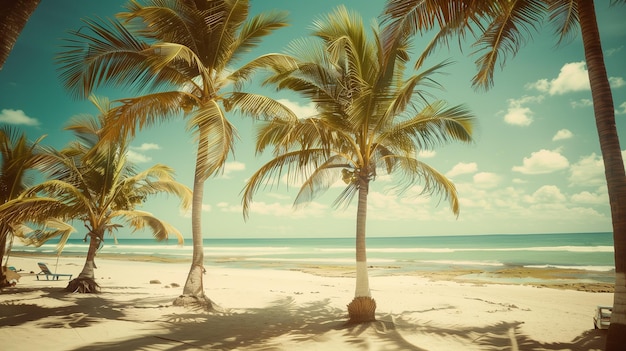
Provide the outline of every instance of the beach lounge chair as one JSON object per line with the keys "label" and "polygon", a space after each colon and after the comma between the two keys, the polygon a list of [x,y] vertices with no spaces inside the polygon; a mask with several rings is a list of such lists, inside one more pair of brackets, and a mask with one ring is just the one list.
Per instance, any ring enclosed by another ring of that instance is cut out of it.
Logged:
{"label": "beach lounge chair", "polygon": [[48,268],[46,264],[44,263],[39,262],[38,264],[39,268],[40,266],[41,272],[36,274],[37,280],[39,280],[39,277],[45,275],[47,281],[51,279],[54,280],[59,280],[59,277],[63,277],[65,276],[69,277],[68,280],[71,280],[72,274],[60,274],[52,273]]}

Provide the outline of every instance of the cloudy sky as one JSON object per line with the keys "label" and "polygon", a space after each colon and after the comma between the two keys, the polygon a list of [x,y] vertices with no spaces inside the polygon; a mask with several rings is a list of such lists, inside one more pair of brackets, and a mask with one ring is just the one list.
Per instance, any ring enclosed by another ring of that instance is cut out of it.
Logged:
{"label": "cloudy sky", "polygon": [[[495,86],[487,92],[471,90],[470,81],[475,72],[471,47],[442,49],[428,60],[427,67],[449,58],[455,62],[438,80],[446,90],[432,92],[452,105],[464,104],[479,118],[475,144],[467,145],[448,145],[420,155],[424,160],[454,181],[459,191],[461,212],[457,219],[443,200],[419,196],[419,185],[401,196],[387,190],[393,183],[392,177],[377,177],[370,192],[368,214],[368,236],[458,235],[481,234],[579,232],[611,232],[608,200],[581,39],[577,37],[565,45],[558,46],[548,23],[495,75]],[[0,74],[0,124],[8,124],[25,131],[31,140],[47,134],[44,143],[61,149],[73,136],[62,129],[74,115],[96,113],[89,102],[72,100],[61,86],[53,59],[67,30],[80,28],[82,17],[108,17],[121,10],[122,0],[96,1],[55,0],[42,2],[24,30]],[[203,212],[203,231],[206,238],[246,237],[351,237],[355,229],[355,205],[341,210],[332,209],[332,202],[342,189],[335,187],[306,207],[294,210],[291,205],[298,188],[283,186],[259,192],[248,221],[244,221],[241,210],[241,191],[247,178],[268,159],[268,155],[255,155],[253,151],[253,122],[236,114],[232,118],[239,134],[236,151],[223,173],[206,183]],[[134,140],[130,155],[139,168],[161,163],[174,167],[180,182],[191,186],[195,160],[194,145],[182,119],[140,132]],[[291,26],[269,37],[254,54],[283,51],[290,41],[307,35],[312,21],[342,3],[360,12],[367,24],[382,10],[383,1],[266,1],[252,0],[253,12],[275,9],[289,10]],[[626,6],[610,8],[603,0],[596,3],[607,69],[612,83],[618,131],[626,139],[626,22]],[[150,199],[145,208],[173,224],[189,238],[191,227],[189,214],[179,212],[177,200],[163,196]],[[259,91],[282,100],[304,115],[314,108],[307,102],[271,91]],[[100,90],[97,94],[114,98],[125,97],[122,90]],[[418,54],[430,37],[415,37],[414,55]]]}

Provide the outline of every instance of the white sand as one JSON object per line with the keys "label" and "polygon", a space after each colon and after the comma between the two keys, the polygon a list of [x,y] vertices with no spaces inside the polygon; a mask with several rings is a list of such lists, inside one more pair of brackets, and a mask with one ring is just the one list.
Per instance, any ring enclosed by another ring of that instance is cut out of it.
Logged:
{"label": "white sand", "polygon": [[[60,281],[37,281],[34,275],[23,275],[16,287],[4,289],[0,296],[0,350],[255,350],[583,350],[602,350],[606,331],[593,331],[592,318],[594,307],[600,304],[612,304],[612,294],[493,284],[479,285],[430,280],[414,276],[370,276],[371,293],[377,302],[377,322],[367,325],[345,326],[347,305],[353,298],[354,278],[321,276],[279,269],[238,269],[208,266],[204,281],[206,294],[229,312],[218,314],[172,306],[172,301],[181,293],[189,268],[187,263],[161,263],[137,262],[97,259],[96,277],[102,289],[101,294],[75,294],[62,292],[68,278]],[[61,258],[57,267],[56,258],[12,257],[9,264],[25,271],[39,271],[36,263],[43,260],[54,272],[78,275],[84,262],[81,258]],[[150,284],[150,280],[159,280],[162,284]],[[181,286],[170,287],[173,282]]]}

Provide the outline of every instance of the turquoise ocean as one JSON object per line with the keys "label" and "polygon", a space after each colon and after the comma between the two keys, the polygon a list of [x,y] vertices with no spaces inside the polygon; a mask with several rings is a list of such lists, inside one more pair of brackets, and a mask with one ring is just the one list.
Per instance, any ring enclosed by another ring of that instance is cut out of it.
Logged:
{"label": "turquoise ocean", "polygon": [[[613,244],[612,233],[565,233],[561,234],[518,234],[455,236],[375,237],[367,238],[368,265],[385,268],[385,274],[396,271],[403,272],[414,270],[429,271],[464,268],[493,269],[512,267],[559,268],[574,268],[592,272],[611,272],[614,268]],[[336,265],[347,266],[355,263],[355,240],[351,238],[276,238],[258,239],[204,239],[205,264],[212,265],[249,268],[274,266],[288,268],[306,265]],[[181,261],[191,260],[192,251],[191,240],[187,240],[183,246],[177,245],[176,241],[158,242],[150,238],[117,239],[117,243],[111,238],[107,238],[97,254],[101,256],[139,257]],[[56,243],[47,243],[40,247],[14,245],[12,253],[18,252],[56,255]],[[81,239],[69,239],[61,255],[85,256],[88,245]]]}

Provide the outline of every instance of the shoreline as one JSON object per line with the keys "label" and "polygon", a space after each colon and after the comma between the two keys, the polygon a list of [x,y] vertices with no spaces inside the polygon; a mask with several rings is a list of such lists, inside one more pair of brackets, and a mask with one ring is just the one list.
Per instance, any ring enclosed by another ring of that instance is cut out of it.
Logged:
{"label": "shoreline", "polygon": [[[542,288],[549,288],[601,293],[614,293],[614,271],[593,271],[570,268],[538,267],[508,266],[489,267],[447,266],[442,269],[426,270],[402,270],[400,266],[386,265],[373,265],[368,266],[370,276],[415,276],[429,279],[433,281],[450,281],[475,284],[491,284],[524,285]],[[353,265],[336,264],[324,264],[269,262],[255,263],[236,258],[221,259],[205,259],[205,266],[232,267],[246,269],[271,269],[296,271],[323,277],[355,277],[355,270]],[[103,260],[171,264],[191,264],[190,259],[140,255],[98,254],[95,261]],[[10,255],[16,257],[28,257],[57,258],[56,254],[44,254],[24,252],[15,252]],[[82,255],[62,255],[61,258],[84,259]]]}
{"label": "shoreline", "polygon": [[173,306],[174,299],[182,293],[189,267],[187,262],[164,263],[147,260],[126,260],[97,257],[96,281],[102,286],[100,294],[76,294],[63,292],[68,280],[36,280],[37,262],[42,261],[54,272],[78,275],[84,263],[84,257],[62,257],[51,256],[11,254],[9,264],[26,272],[15,287],[3,289],[0,295],[0,338],[7,350],[115,350],[122,349],[169,350],[178,348],[193,350],[314,350],[327,349],[350,350],[458,350],[512,349],[515,344],[521,349],[546,350],[597,350],[603,348],[607,330],[593,330],[592,319],[595,306],[612,304],[613,294],[548,287],[541,288],[522,284],[477,283],[448,279],[443,275],[420,276],[421,272],[411,275],[378,274],[392,269],[373,266],[370,278],[372,296],[377,304],[377,321],[366,325],[347,326],[347,304],[354,298],[355,278],[349,275],[348,266],[335,266],[331,273],[327,267],[302,267],[301,271],[278,267],[242,268],[227,264],[208,266],[203,278],[205,294],[226,311],[218,313]]}

